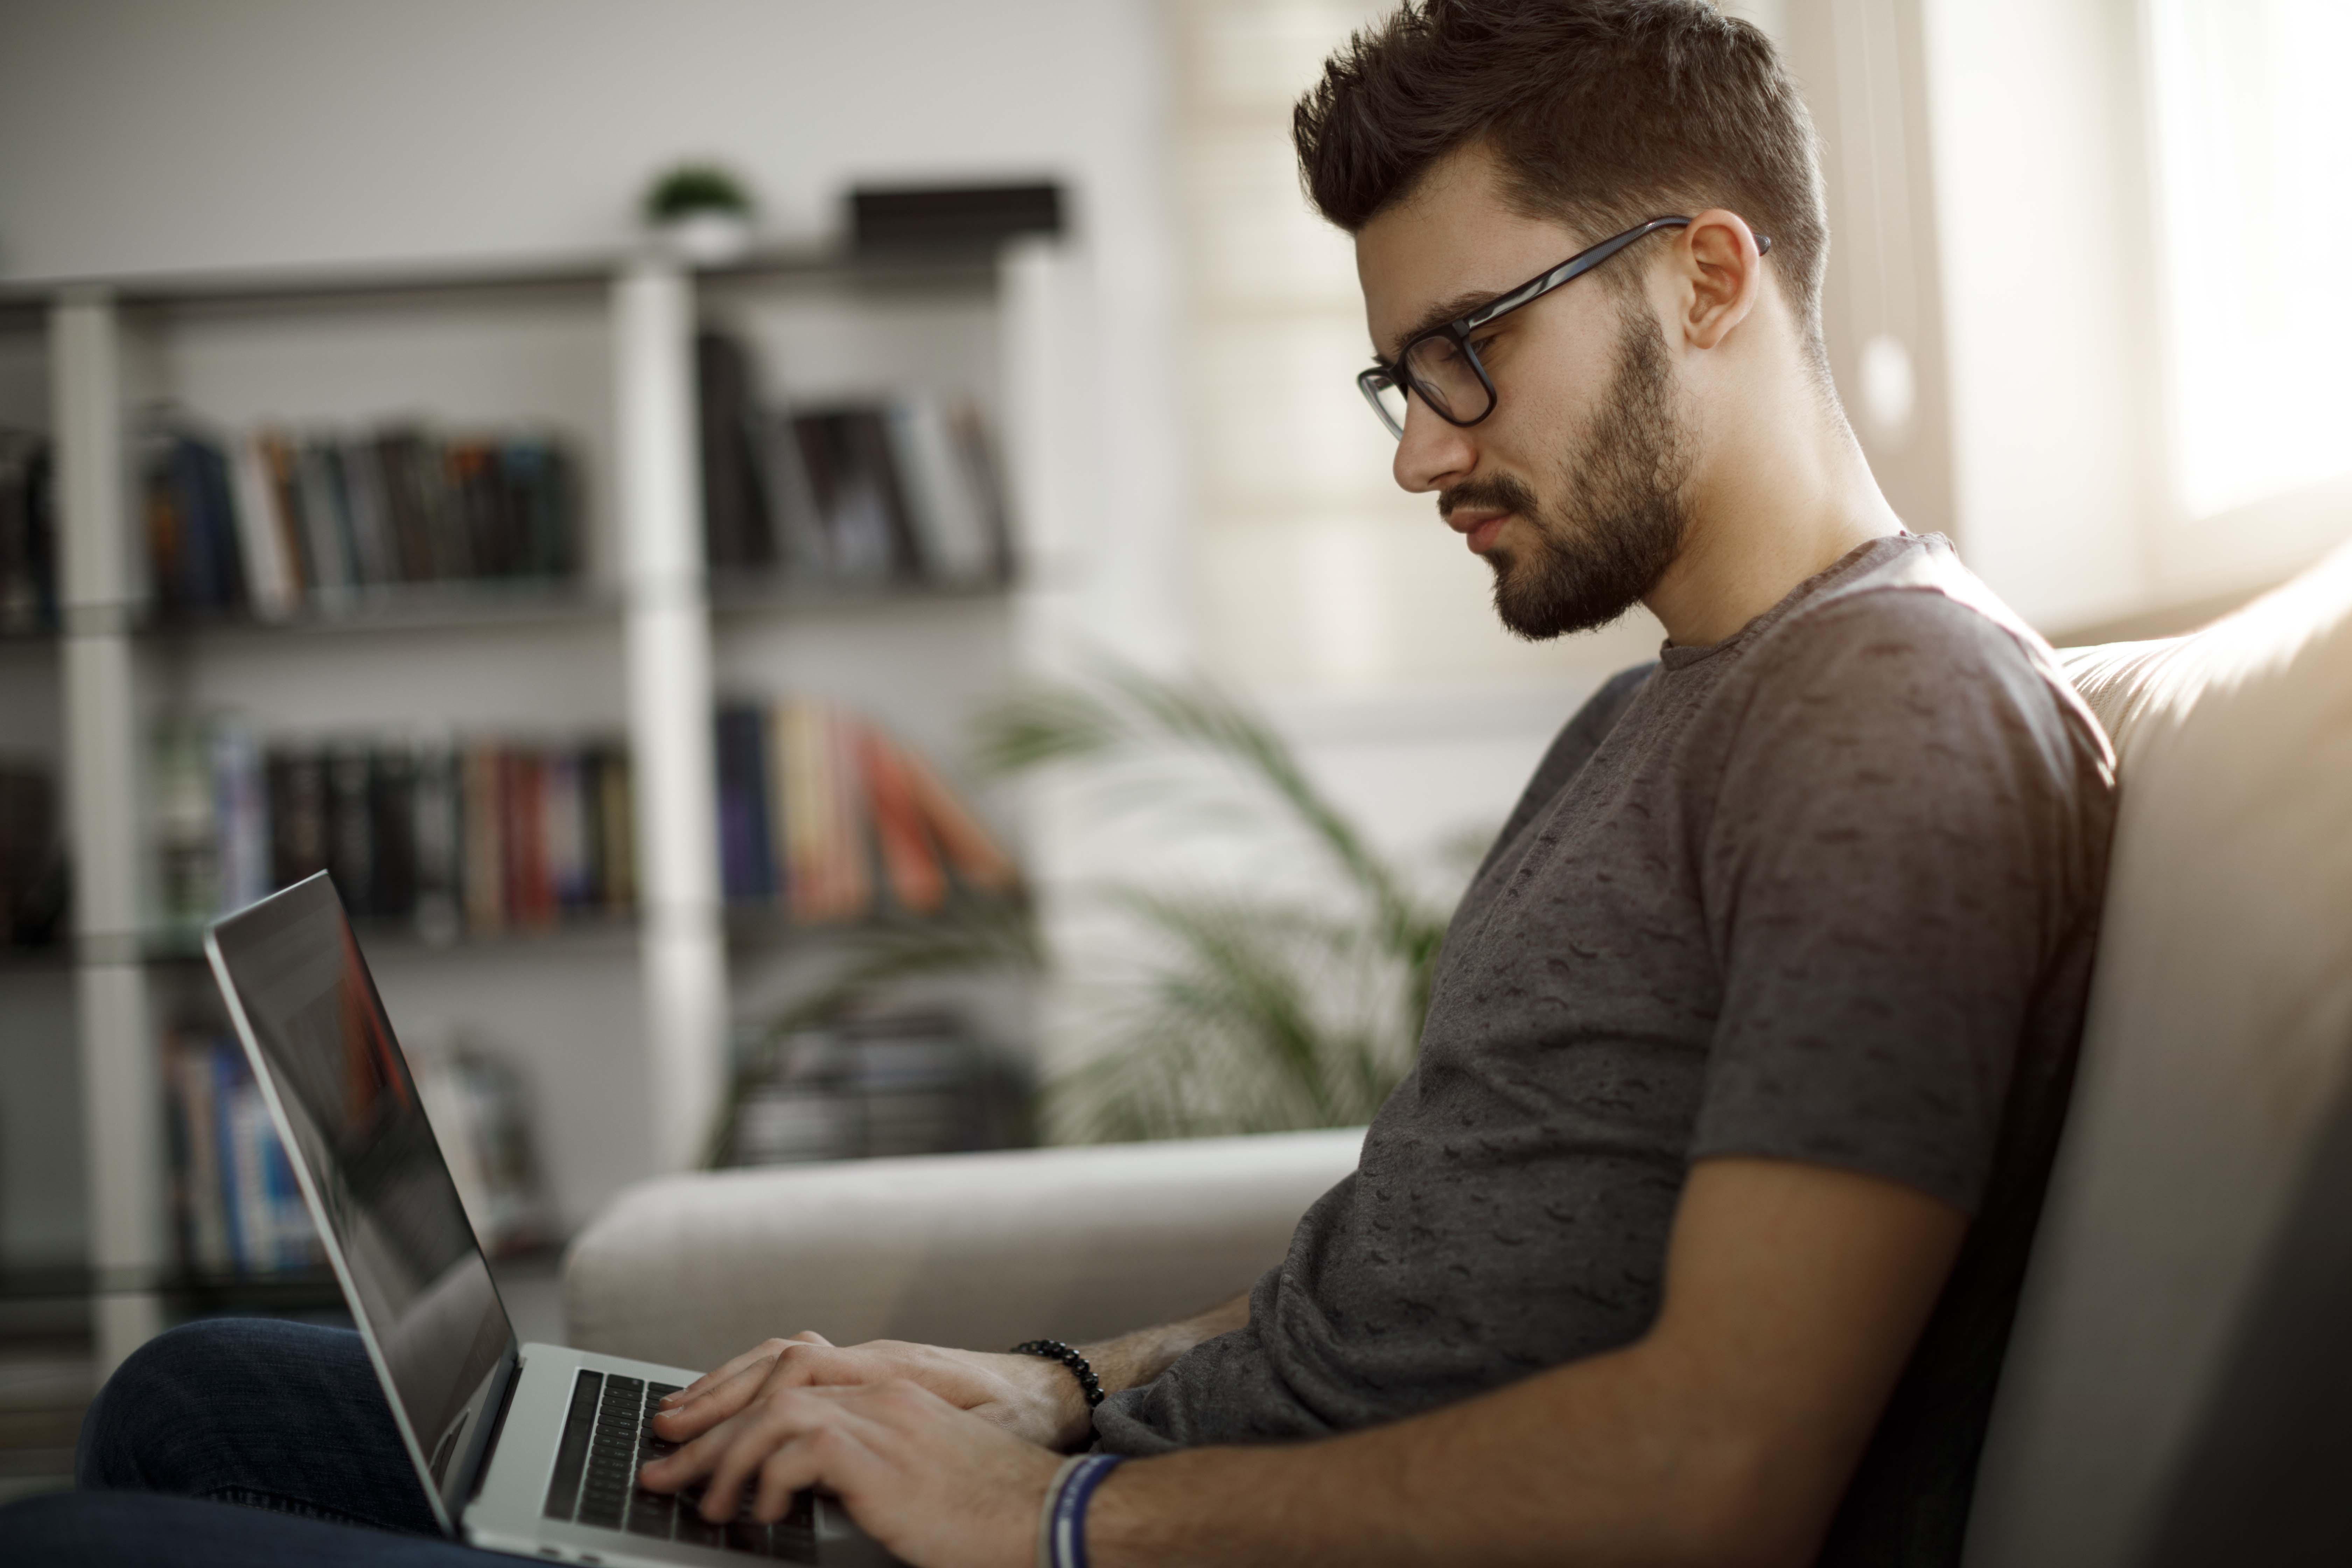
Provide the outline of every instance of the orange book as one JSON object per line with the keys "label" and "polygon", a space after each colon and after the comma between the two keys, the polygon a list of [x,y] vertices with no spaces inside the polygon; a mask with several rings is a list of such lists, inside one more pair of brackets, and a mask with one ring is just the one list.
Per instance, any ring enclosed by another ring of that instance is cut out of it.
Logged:
{"label": "orange book", "polygon": [[1019,879],[1016,866],[982,826],[919,756],[906,751],[899,753],[913,796],[961,882],[979,891],[1006,891],[1017,885]]}
{"label": "orange book", "polygon": [[828,847],[832,915],[842,920],[860,919],[871,913],[875,899],[870,821],[858,757],[856,720],[844,710],[826,704],[826,761],[832,774],[833,820]]}
{"label": "orange book", "polygon": [[784,836],[789,872],[786,883],[793,920],[806,921],[826,919],[829,891],[823,876],[824,839],[831,816],[831,774],[824,761],[824,726],[822,710],[809,700],[795,698],[784,701],[776,715],[784,810]]}
{"label": "orange book", "polygon": [[944,869],[930,842],[898,749],[873,725],[859,725],[856,735],[868,805],[882,865],[895,901],[905,911],[918,915],[936,912],[945,902],[949,887]]}

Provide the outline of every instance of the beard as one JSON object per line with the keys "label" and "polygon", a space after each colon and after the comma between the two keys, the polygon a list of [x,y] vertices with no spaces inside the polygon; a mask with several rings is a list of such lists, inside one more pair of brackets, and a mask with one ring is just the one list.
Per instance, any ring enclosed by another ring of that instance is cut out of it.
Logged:
{"label": "beard", "polygon": [[1637,299],[1622,312],[1618,366],[1581,448],[1559,466],[1557,504],[1546,505],[1526,483],[1508,474],[1472,479],[1440,495],[1442,516],[1463,503],[1510,510],[1525,521],[1535,538],[1522,548],[1492,548],[1484,556],[1495,574],[1493,605],[1505,628],[1526,640],[1539,641],[1608,626],[1642,599],[1681,552],[1690,523],[1683,489],[1688,472],[1687,444],[1673,406],[1674,378],[1662,331]]}

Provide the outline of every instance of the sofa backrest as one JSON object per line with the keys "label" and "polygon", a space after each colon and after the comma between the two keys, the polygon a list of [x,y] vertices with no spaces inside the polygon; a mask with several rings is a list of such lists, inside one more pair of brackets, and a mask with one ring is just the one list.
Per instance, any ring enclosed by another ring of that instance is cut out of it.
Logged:
{"label": "sofa backrest", "polygon": [[2069,651],[2061,658],[2116,743],[2121,773],[2116,835],[2079,1074],[1978,1479],[1965,1560],[1970,1568],[2122,1568],[2145,1557],[2163,1504],[2286,1223],[2316,1134],[2352,1072],[2352,546],[2204,631],[2173,640]]}

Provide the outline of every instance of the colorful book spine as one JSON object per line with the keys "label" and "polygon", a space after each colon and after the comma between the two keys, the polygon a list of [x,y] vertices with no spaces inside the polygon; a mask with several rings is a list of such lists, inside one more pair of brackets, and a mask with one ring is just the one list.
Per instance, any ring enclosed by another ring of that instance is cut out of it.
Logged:
{"label": "colorful book spine", "polygon": [[883,910],[926,916],[942,910],[956,888],[988,895],[1010,893],[1019,883],[1013,861],[930,767],[864,717],[821,700],[794,696],[771,707],[732,702],[716,716],[722,887],[730,904],[778,904],[798,923],[828,923],[868,918]]}
{"label": "colorful book spine", "polygon": [[321,742],[278,742],[266,748],[236,720],[169,721],[156,732],[152,831],[164,929],[186,938],[213,918],[325,868],[352,916],[410,922],[425,941],[447,942],[462,933],[547,929],[565,921],[625,911],[635,902],[634,829],[626,754],[616,743],[552,744],[344,737]]}
{"label": "colorful book spine", "polygon": [[[149,586],[156,610],[168,616],[247,616],[283,621],[305,606],[331,614],[350,608],[365,595],[400,584],[497,579],[564,580],[581,571],[577,487],[565,448],[552,439],[522,436],[444,439],[412,429],[295,435],[269,429],[224,436],[173,419],[149,429],[142,444]],[[0,444],[0,502],[5,502],[9,448]],[[7,511],[0,506],[0,575],[5,575]]]}

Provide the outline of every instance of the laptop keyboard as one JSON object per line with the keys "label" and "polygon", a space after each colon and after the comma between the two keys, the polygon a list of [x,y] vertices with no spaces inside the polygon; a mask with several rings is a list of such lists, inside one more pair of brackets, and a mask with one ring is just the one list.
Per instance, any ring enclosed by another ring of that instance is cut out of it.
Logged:
{"label": "laptop keyboard", "polygon": [[805,1489],[795,1494],[789,1513],[772,1526],[750,1519],[751,1494],[746,1491],[742,1514],[725,1525],[706,1522],[696,1505],[698,1492],[662,1495],[635,1485],[637,1468],[673,1450],[675,1446],[655,1436],[649,1421],[660,1400],[676,1387],[634,1378],[583,1370],[577,1374],[543,1512],[545,1517],[646,1537],[803,1563],[816,1562],[814,1495]]}

